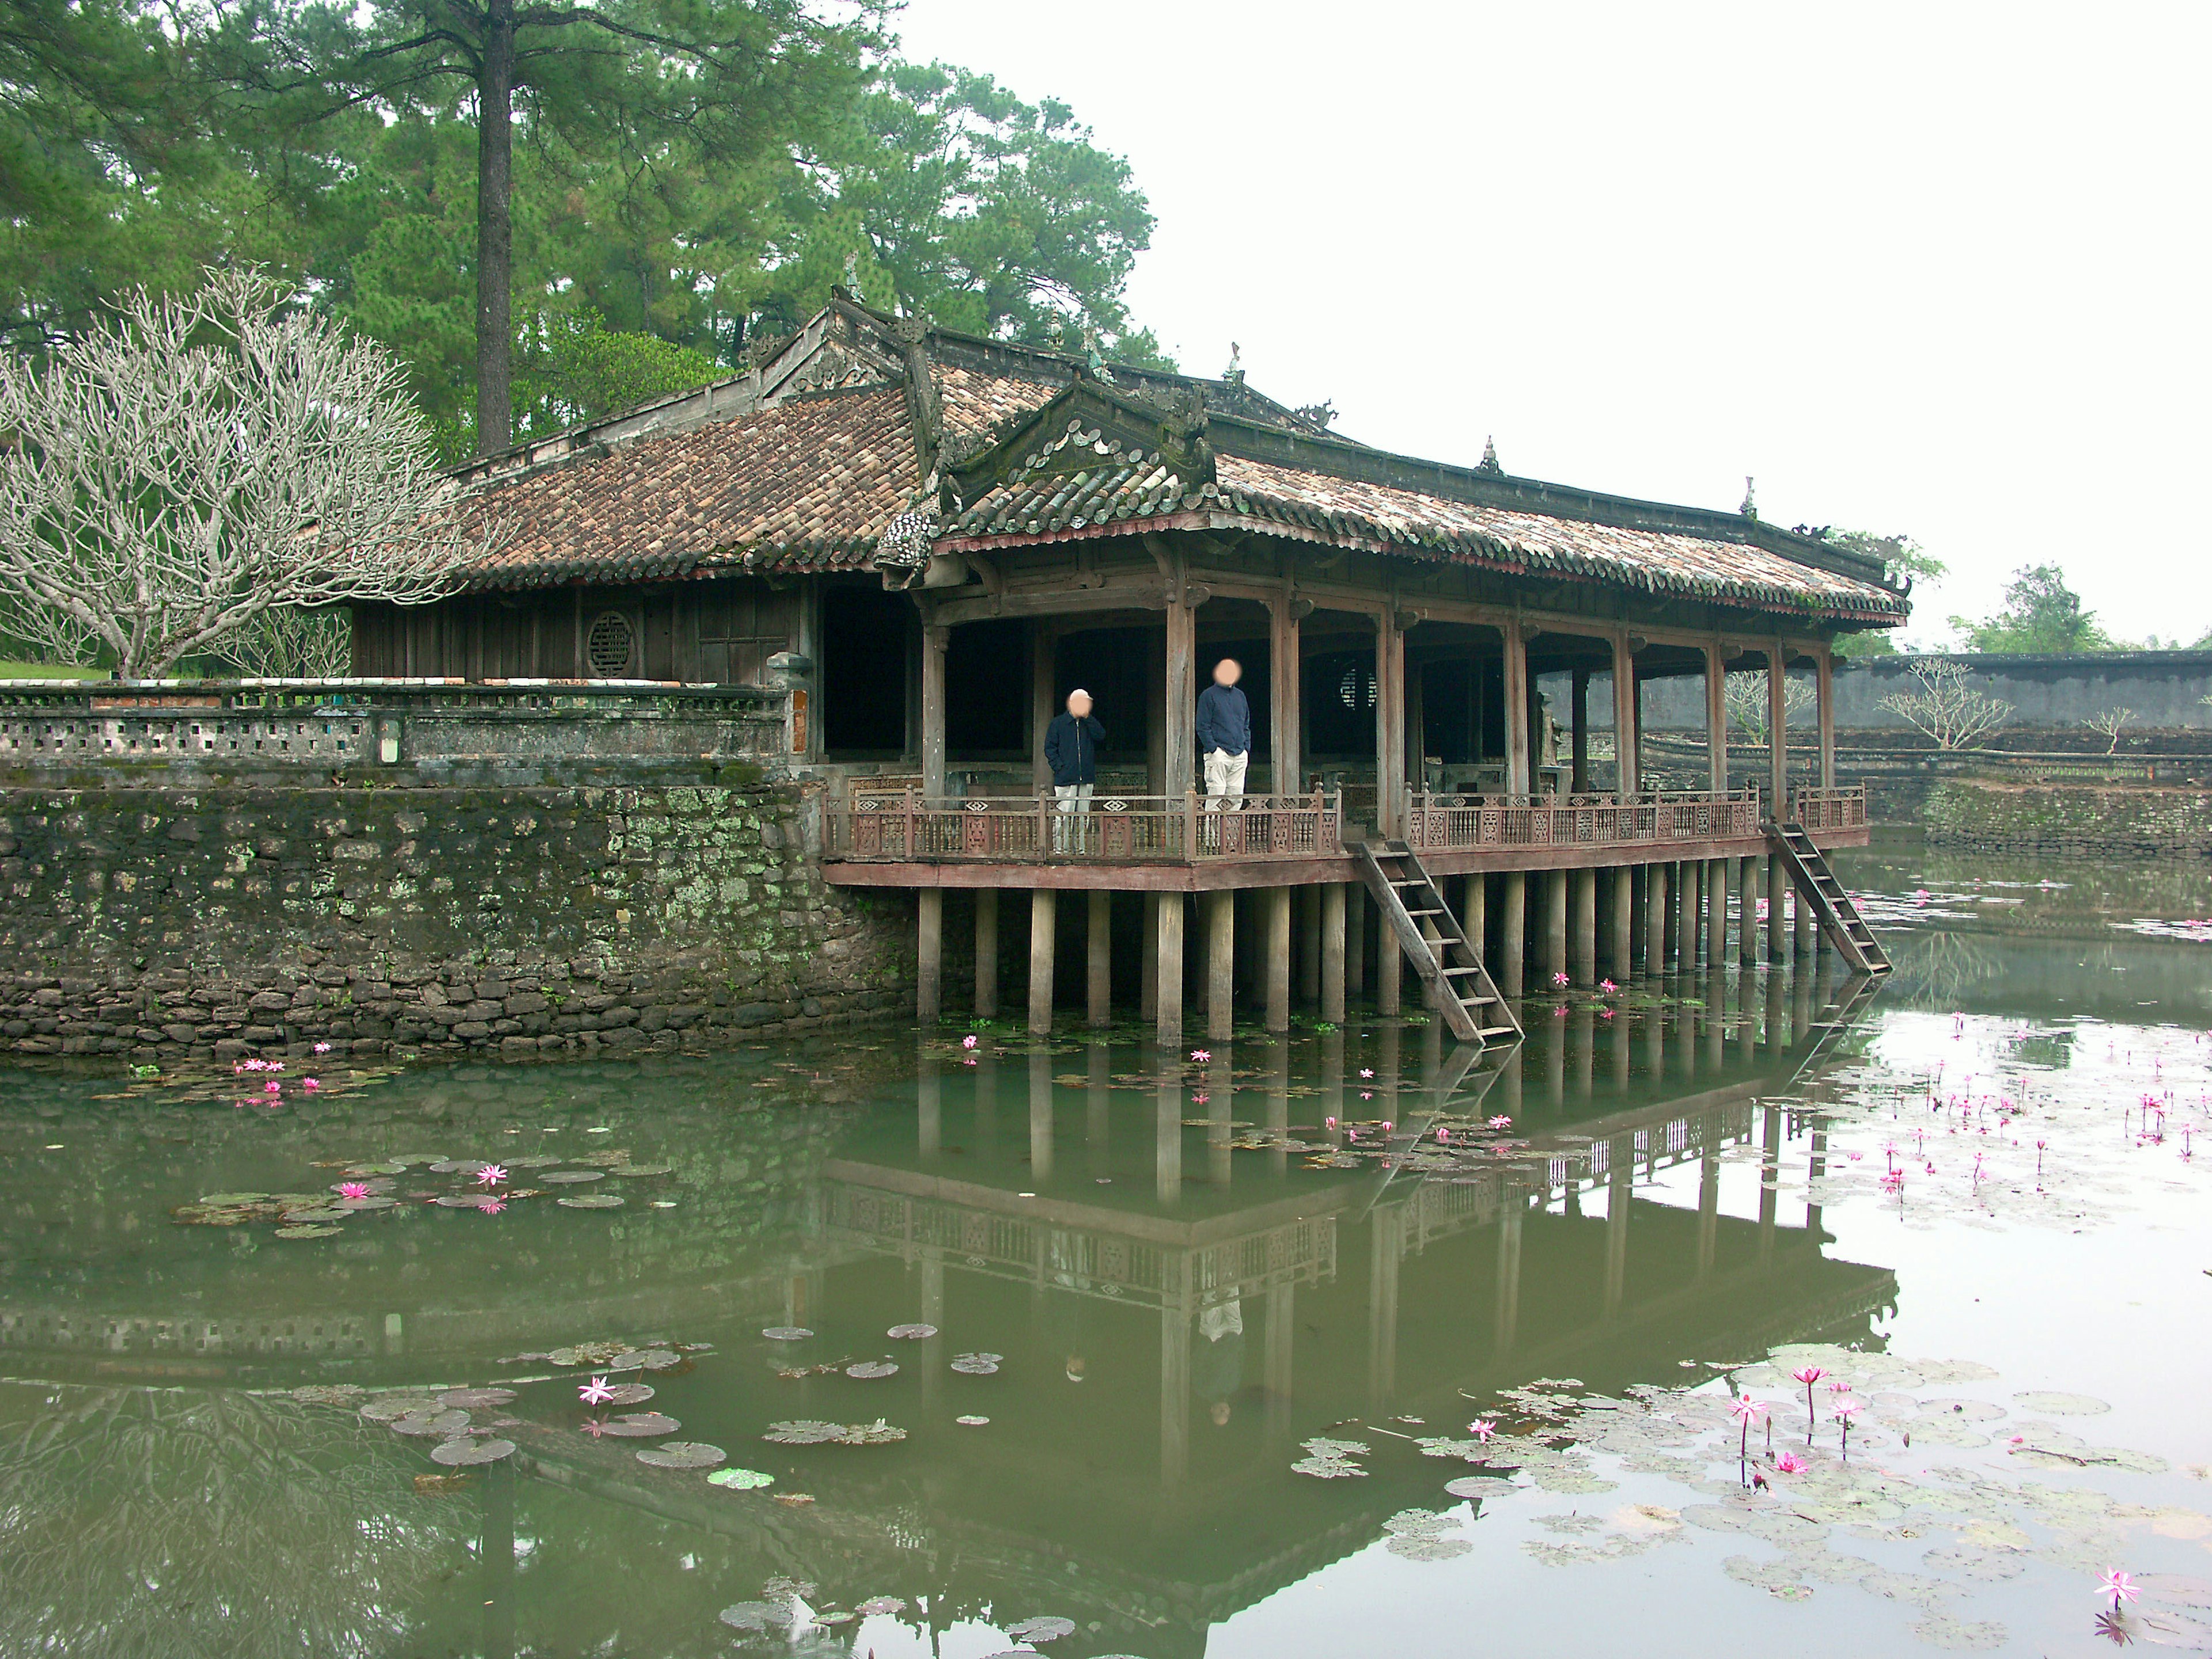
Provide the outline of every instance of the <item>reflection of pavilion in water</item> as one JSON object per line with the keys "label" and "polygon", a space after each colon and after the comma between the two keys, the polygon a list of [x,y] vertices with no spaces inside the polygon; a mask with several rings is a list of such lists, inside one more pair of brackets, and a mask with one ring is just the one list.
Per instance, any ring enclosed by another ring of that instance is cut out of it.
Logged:
{"label": "reflection of pavilion in water", "polygon": [[[1491,1080],[1540,1156],[1450,1175],[1405,1167],[1309,1175],[1283,1151],[1227,1149],[1232,1122],[1287,1128],[1294,1097],[1308,1118],[1346,1110],[1419,1126],[1446,1059],[1434,1046],[1395,1088],[1389,1032],[1371,1103],[1339,1109],[1342,1049],[1331,1040],[1320,1096],[1295,1097],[1279,1049],[1269,1049],[1255,1079],[1209,1085],[1207,1126],[1186,1125],[1183,1074],[1164,1073],[1146,1117],[1155,1182],[1150,1206],[1136,1207],[1088,1172],[1126,1165],[1130,1079],[1109,1082],[1104,1048],[1094,1048],[1080,1146],[1065,1146],[1048,1056],[1028,1067],[1029,1159],[1016,1191],[949,1156],[948,1135],[989,1145],[1002,1082],[983,1070],[965,1122],[925,1078],[913,1156],[830,1161],[821,1216],[828,1243],[878,1260],[840,1269],[823,1293],[969,1329],[1023,1291],[1042,1338],[1021,1363],[1054,1364],[1054,1340],[1155,1358],[1153,1376],[1119,1376],[1115,1401],[1089,1401],[1082,1430],[1003,1423],[964,1449],[967,1480],[945,1494],[945,1527],[1080,1560],[1102,1607],[1164,1601],[1195,1653],[1206,1626],[1372,1539],[1376,1520],[1407,1503],[1434,1504],[1450,1463],[1350,1483],[1284,1483],[1292,1442],[1356,1418],[1384,1431],[1401,1415],[1436,1425],[1407,1433],[1453,1434],[1497,1389],[1564,1374],[1608,1392],[1638,1381],[1679,1386],[1686,1361],[1745,1359],[1779,1341],[1860,1339],[1897,1291],[1889,1271],[1826,1260],[1818,1207],[1784,1220],[1777,1181],[1785,1158],[1820,1172],[1826,1137],[1814,1117],[1765,1100],[1793,1080],[1834,1035],[1841,1005],[1814,1006],[1812,979],[1759,981],[1709,984],[1705,1004],[1613,1029],[1575,1015],[1550,1023]],[[1756,1159],[1757,1197],[1723,1214],[1723,1163]],[[1015,1494],[1042,1491],[1082,1502],[1025,1505]],[[1082,1450],[1111,1444],[1105,1466]]]}

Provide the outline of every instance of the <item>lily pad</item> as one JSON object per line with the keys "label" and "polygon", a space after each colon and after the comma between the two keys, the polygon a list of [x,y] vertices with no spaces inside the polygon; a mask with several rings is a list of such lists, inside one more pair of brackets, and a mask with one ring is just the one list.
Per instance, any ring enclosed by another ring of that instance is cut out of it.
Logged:
{"label": "lily pad", "polygon": [[225,1207],[255,1204],[269,1200],[274,1195],[264,1193],[225,1193],[204,1196],[198,1200],[199,1206],[215,1207]]}
{"label": "lily pad", "polygon": [[281,1218],[285,1224],[311,1224],[318,1223],[343,1220],[350,1214],[350,1211],[334,1204],[319,1204],[312,1206],[286,1209]]}
{"label": "lily pad", "polygon": [[878,1380],[895,1375],[899,1369],[897,1364],[886,1360],[872,1360],[856,1363],[845,1368],[845,1376],[859,1380]]}
{"label": "lily pad", "polygon": [[460,1437],[445,1440],[430,1450],[434,1461],[447,1466],[473,1466],[497,1462],[512,1455],[516,1449],[514,1443],[507,1439]]}
{"label": "lily pad", "polygon": [[864,1616],[872,1616],[894,1614],[902,1612],[908,1604],[903,1598],[894,1596],[878,1596],[868,1598],[856,1604],[854,1611]]}
{"label": "lily pad", "polygon": [[611,1194],[589,1194],[581,1196],[560,1198],[555,1201],[561,1207],[591,1209],[608,1209],[623,1206],[625,1200],[619,1196]]}
{"label": "lily pad", "polygon": [[961,1415],[955,1419],[957,1425],[963,1426],[981,1426],[988,1425],[991,1420],[988,1417],[978,1415]]}
{"label": "lily pad", "polygon": [[1445,1484],[1444,1491],[1454,1498],[1480,1501],[1486,1498],[1498,1497],[1513,1490],[1511,1480],[1498,1476],[1469,1475],[1457,1478]]}
{"label": "lily pad", "polygon": [[460,1389],[444,1391],[437,1396],[438,1404],[447,1407],[467,1410],[499,1407],[512,1403],[516,1397],[515,1390],[495,1387],[483,1389]]}
{"label": "lily pad", "polygon": [[611,1166],[606,1172],[617,1177],[634,1176],[657,1176],[673,1173],[674,1166],[670,1164],[631,1164]]}
{"label": "lily pad", "polygon": [[629,1406],[643,1404],[654,1397],[655,1389],[650,1385],[640,1382],[610,1385],[608,1391],[610,1398],[602,1403],[615,1405]]}
{"label": "lily pad", "polygon": [[924,1340],[938,1335],[938,1328],[926,1323],[900,1324],[889,1328],[886,1334],[890,1339],[911,1340]]}
{"label": "lily pad", "polygon": [[861,1445],[890,1443],[904,1440],[907,1437],[906,1431],[889,1425],[881,1419],[872,1424],[848,1425],[839,1438],[839,1443]]}
{"label": "lily pad", "polygon": [[329,1224],[283,1225],[276,1230],[275,1237],[288,1239],[316,1238],[335,1235],[343,1231],[343,1228]]}
{"label": "lily pad", "polygon": [[811,1338],[816,1334],[811,1329],[793,1326],[781,1326],[764,1328],[761,1334],[768,1340],[782,1342],[796,1341]]}
{"label": "lily pad", "polygon": [[368,1421],[390,1423],[403,1418],[417,1415],[438,1409],[434,1397],[420,1395],[389,1395],[377,1397],[359,1407],[358,1414]]}
{"label": "lily pad", "polygon": [[791,1614],[786,1607],[753,1601],[726,1607],[717,1615],[719,1620],[732,1629],[757,1632],[788,1625]]}
{"label": "lily pad", "polygon": [[980,1353],[966,1353],[957,1357],[950,1363],[950,1369],[961,1374],[979,1376],[994,1374],[1000,1368],[1000,1356]]}
{"label": "lily pad", "polygon": [[1474,1543],[1467,1538],[1423,1533],[1394,1534],[1385,1545],[1389,1553],[1413,1560],[1432,1561],[1455,1559],[1473,1553]]}
{"label": "lily pad", "polygon": [[387,1196],[373,1194],[368,1196],[340,1200],[336,1207],[340,1213],[396,1206],[398,1200]]}
{"label": "lily pad", "polygon": [[1063,1617],[1046,1615],[1032,1617],[1006,1626],[1006,1633],[1016,1639],[1030,1643],[1048,1642],[1073,1633],[1077,1627],[1074,1622]]}
{"label": "lily pad", "polygon": [[661,1413],[649,1412],[639,1413],[626,1413],[609,1418],[602,1425],[602,1432],[624,1437],[658,1437],[672,1434],[680,1428],[680,1422]]}
{"label": "lily pad", "polygon": [[450,1437],[465,1433],[470,1426],[469,1416],[466,1411],[448,1409],[404,1416],[392,1421],[390,1426],[396,1432],[414,1437]]}
{"label": "lily pad", "polygon": [[711,1468],[726,1462],[728,1455],[722,1449],[708,1443],[671,1441],[656,1449],[642,1449],[635,1455],[638,1461],[653,1467],[689,1470]]}
{"label": "lily pad", "polygon": [[2053,1391],[2027,1391],[2013,1395],[2014,1404],[2024,1410],[2054,1415],[2095,1415],[2108,1413],[2112,1408],[2107,1402],[2089,1395]]}
{"label": "lily pad", "polygon": [[811,1419],[796,1419],[772,1424],[762,1437],[766,1441],[781,1444],[805,1445],[826,1443],[841,1438],[845,1431],[842,1425]]}
{"label": "lily pad", "polygon": [[605,1171],[599,1170],[564,1170],[546,1173],[538,1178],[548,1184],[561,1185],[585,1183],[605,1179]]}
{"label": "lily pad", "polygon": [[734,1490],[757,1490],[772,1485],[775,1478],[771,1474],[756,1470],[724,1467],[706,1476],[708,1483]]}

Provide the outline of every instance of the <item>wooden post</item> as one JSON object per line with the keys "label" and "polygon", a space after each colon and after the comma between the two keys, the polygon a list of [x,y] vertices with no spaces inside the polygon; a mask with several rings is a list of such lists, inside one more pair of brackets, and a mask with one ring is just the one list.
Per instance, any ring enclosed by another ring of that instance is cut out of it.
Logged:
{"label": "wooden post", "polygon": [[1162,1048],[1179,1048],[1183,1036],[1183,944],[1184,899],[1180,891],[1153,894],[1152,904],[1155,915],[1155,957],[1149,967],[1155,979],[1155,1017],[1157,1042]]}
{"label": "wooden post", "polygon": [[1378,1014],[1395,1017],[1401,1012],[1403,954],[1395,931],[1377,908],[1373,920],[1375,985],[1376,1005]]}
{"label": "wooden post", "polygon": [[1573,870],[1569,876],[1571,916],[1569,940],[1570,958],[1569,971],[1577,986],[1592,987],[1596,981],[1597,933],[1596,871],[1590,868]]}
{"label": "wooden post", "polygon": [[[1404,672],[1404,640],[1395,610],[1387,606],[1376,620],[1376,833],[1387,838],[1405,834],[1405,818],[1401,805],[1406,778]],[[1378,963],[1390,953],[1386,950],[1378,952]]]}
{"label": "wooden post", "polygon": [[1088,895],[1087,939],[1088,955],[1087,1018],[1091,1029],[1103,1029],[1111,1024],[1111,891],[1098,888]]}
{"label": "wooden post", "polygon": [[923,888],[918,892],[916,1018],[924,1024],[933,1023],[941,1018],[942,924],[943,890],[936,888]]}
{"label": "wooden post", "polygon": [[1324,884],[1309,884],[1297,890],[1297,954],[1299,973],[1299,998],[1309,1008],[1318,1004],[1322,994],[1321,929]]}
{"label": "wooden post", "polygon": [[1727,724],[1725,694],[1725,664],[1720,647],[1710,644],[1705,647],[1705,682],[1709,754],[1709,789],[1716,795],[1726,794],[1728,787]]}
{"label": "wooden post", "polygon": [[1166,611],[1164,672],[1164,763],[1166,775],[1162,793],[1171,797],[1183,795],[1198,786],[1194,763],[1194,610],[1184,600],[1179,561]]}
{"label": "wooden post", "polygon": [[1526,795],[1532,791],[1531,735],[1528,719],[1529,693],[1526,641],[1517,619],[1500,626],[1503,653],[1503,692],[1506,772],[1504,788],[1509,795]]}
{"label": "wooden post", "polygon": [[1034,784],[1042,792],[1048,792],[1052,782],[1050,769],[1045,757],[1044,747],[1047,732],[1056,711],[1054,699],[1056,638],[1051,622],[1044,618],[1032,618],[1030,624],[1031,692],[1030,709],[1030,741],[1033,760]]}
{"label": "wooden post", "polygon": [[1273,793],[1279,796],[1303,793],[1301,610],[1310,606],[1286,593],[1269,603],[1271,629],[1269,671]]}
{"label": "wooden post", "polygon": [[1818,951],[1819,939],[1813,908],[1800,893],[1796,899],[1795,914],[1796,952],[1800,958],[1810,957]]}
{"label": "wooden post", "polygon": [[1770,961],[1778,963],[1785,959],[1789,952],[1788,938],[1789,920],[1785,914],[1786,896],[1790,884],[1783,859],[1770,854],[1766,860],[1766,890],[1768,903],[1767,933],[1767,955]]}
{"label": "wooden post", "polygon": [[1755,964],[1758,953],[1758,928],[1759,861],[1755,856],[1746,856],[1740,860],[1737,884],[1739,921],[1738,940],[1740,966],[1749,967]]}
{"label": "wooden post", "polygon": [[1544,947],[1540,967],[1547,976],[1567,970],[1568,889],[1566,871],[1554,869],[1544,872]]}
{"label": "wooden post", "polygon": [[1625,632],[1613,639],[1613,720],[1616,756],[1616,788],[1623,796],[1635,793],[1639,787],[1637,747],[1637,696],[1633,653]]}
{"label": "wooden post", "polygon": [[1488,959],[1486,939],[1486,876],[1474,872],[1465,878],[1462,903],[1462,928],[1478,957],[1486,963]]}
{"label": "wooden post", "polygon": [[1366,994],[1365,957],[1366,954],[1368,896],[1364,886],[1355,883],[1346,886],[1346,988],[1348,996],[1358,997]]}
{"label": "wooden post", "polygon": [[946,658],[950,630],[949,627],[927,623],[922,629],[921,673],[921,757],[924,797],[932,802],[944,798],[946,788]]}
{"label": "wooden post", "polygon": [[1608,952],[1609,976],[1625,985],[1631,979],[1634,937],[1633,881],[1631,866],[1614,866],[1611,871]]}
{"label": "wooden post", "polygon": [[1168,629],[1148,632],[1146,636],[1146,793],[1158,797],[1172,797],[1180,792],[1170,781],[1167,767],[1167,733],[1170,722],[1165,665],[1165,639]]}
{"label": "wooden post", "polygon": [[1142,939],[1139,977],[1140,984],[1140,1020],[1150,1024],[1157,1019],[1158,988],[1158,895],[1139,895],[1142,916]]}
{"label": "wooden post", "polygon": [[977,1018],[994,1018],[999,1012],[999,988],[1000,892],[997,889],[981,888],[975,890],[975,992],[974,1006]]}
{"label": "wooden post", "polygon": [[1835,732],[1835,706],[1832,650],[1824,645],[1816,656],[1816,681],[1820,787],[1826,791],[1838,788]]}
{"label": "wooden post", "polygon": [[1655,866],[1655,876],[1663,871],[1655,886],[1655,902],[1660,902],[1663,910],[1663,938],[1662,960],[1670,965],[1675,962],[1681,947],[1680,890],[1682,865],[1670,860],[1668,864]]}
{"label": "wooden post", "polygon": [[1769,720],[1770,724],[1769,816],[1779,823],[1789,817],[1786,712],[1786,652],[1778,639],[1769,657]]}
{"label": "wooden post", "polygon": [[1523,990],[1527,875],[1523,871],[1504,872],[1501,881],[1499,931],[1499,972],[1494,976],[1503,996],[1518,996]]}
{"label": "wooden post", "polygon": [[1589,694],[1590,671],[1579,665],[1571,671],[1571,793],[1583,794],[1590,792],[1589,762]]}
{"label": "wooden post", "polygon": [[1322,886],[1320,943],[1320,1011],[1322,1020],[1341,1026],[1346,1017],[1346,885],[1331,882]]}
{"label": "wooden post", "polygon": [[1028,994],[1028,1030],[1032,1036],[1049,1035],[1052,1026],[1056,925],[1056,894],[1053,889],[1031,890],[1030,959]]}
{"label": "wooden post", "polygon": [[[1425,943],[1432,957],[1441,962],[1443,953],[1442,948],[1443,935],[1433,917],[1422,917],[1420,921],[1420,928]],[[1434,1012],[1441,1007],[1438,988],[1424,979],[1423,985],[1423,1006]]]}
{"label": "wooden post", "polygon": [[1727,958],[1728,923],[1728,877],[1730,862],[1724,858],[1708,860],[1705,866],[1706,890],[1706,966],[1716,970],[1724,965]]}
{"label": "wooden post", "polygon": [[1291,1027],[1291,890],[1285,886],[1264,890],[1267,923],[1265,975],[1266,978],[1266,1028],[1271,1032],[1286,1032]]}
{"label": "wooden post", "polygon": [[1206,1032],[1210,1042],[1228,1042],[1233,1032],[1234,1000],[1233,975],[1235,935],[1234,890],[1223,889],[1206,895],[1207,958],[1206,1009]]}
{"label": "wooden post", "polygon": [[1672,909],[1669,900],[1668,866],[1666,863],[1654,863],[1645,866],[1645,973],[1662,975],[1666,970],[1668,938]]}

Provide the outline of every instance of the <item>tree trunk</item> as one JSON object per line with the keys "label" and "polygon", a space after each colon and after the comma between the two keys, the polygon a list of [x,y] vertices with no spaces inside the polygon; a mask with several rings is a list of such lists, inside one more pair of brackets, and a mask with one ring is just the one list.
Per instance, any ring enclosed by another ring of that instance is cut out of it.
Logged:
{"label": "tree trunk", "polygon": [[511,438],[512,141],[511,120],[515,65],[515,26],[513,0],[491,0],[483,15],[484,31],[478,76],[479,149],[477,197],[477,414],[478,453],[493,454],[507,448]]}

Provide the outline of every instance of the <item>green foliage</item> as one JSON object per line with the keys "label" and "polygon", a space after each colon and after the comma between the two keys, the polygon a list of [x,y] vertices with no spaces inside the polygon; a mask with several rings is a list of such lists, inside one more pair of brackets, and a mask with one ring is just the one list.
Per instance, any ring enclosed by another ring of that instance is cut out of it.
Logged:
{"label": "green foliage", "polygon": [[2065,582],[2063,570],[2054,565],[2036,565],[2017,569],[2005,588],[2003,606],[1995,616],[1978,621],[1954,616],[1949,619],[1966,651],[2052,654],[2110,650],[2118,647]]}

